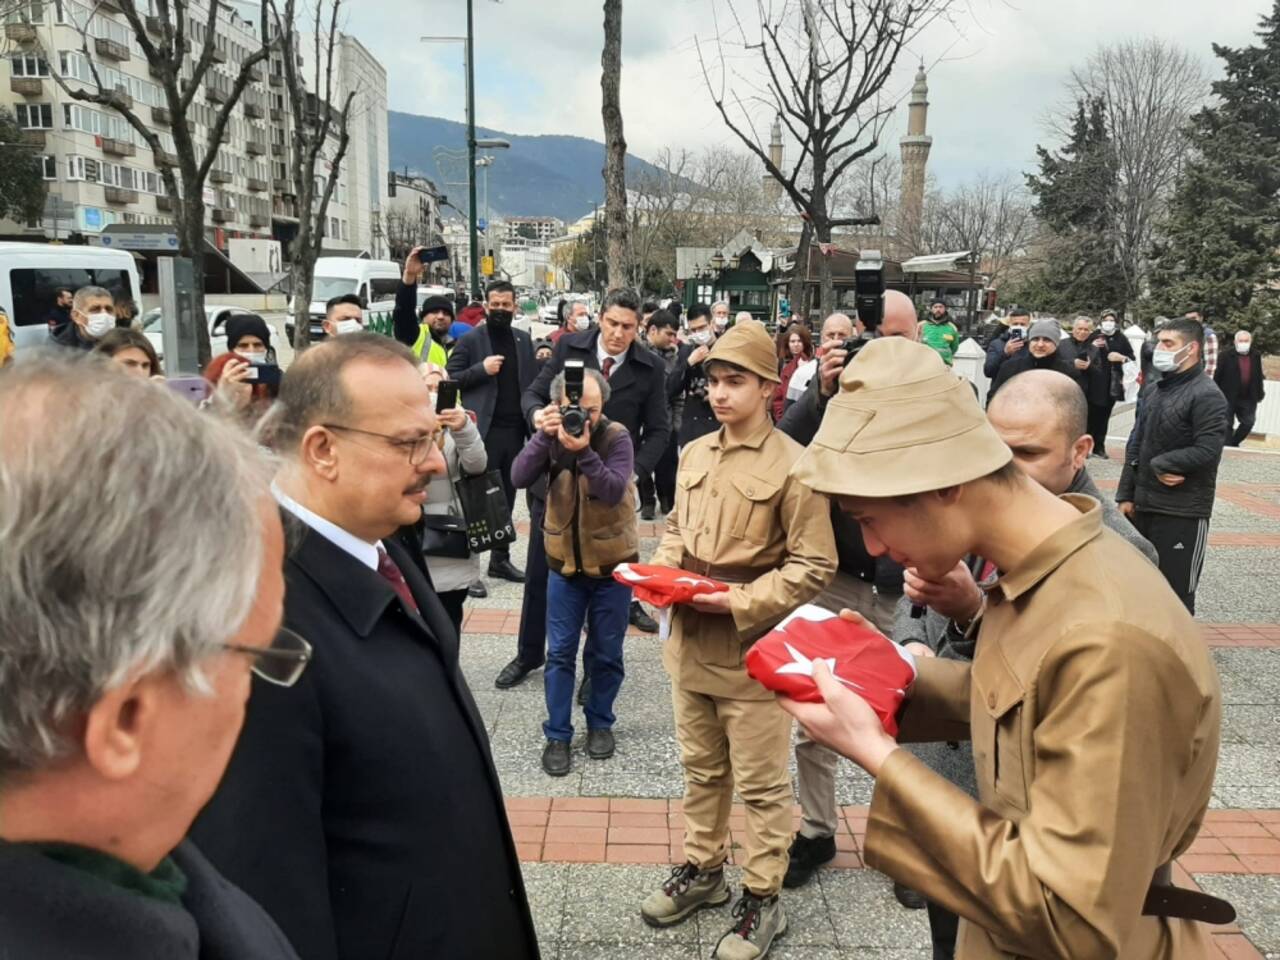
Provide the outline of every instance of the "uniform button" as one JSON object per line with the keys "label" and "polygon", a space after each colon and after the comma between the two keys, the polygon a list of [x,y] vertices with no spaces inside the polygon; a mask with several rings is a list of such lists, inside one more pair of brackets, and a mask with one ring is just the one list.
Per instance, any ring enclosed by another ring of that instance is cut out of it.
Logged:
{"label": "uniform button", "polygon": [[711,492],[713,497],[718,497],[719,493],[718,488],[713,488]]}
{"label": "uniform button", "polygon": [[705,527],[704,527],[702,532],[705,534],[709,534],[710,533],[709,526]]}
{"label": "uniform button", "polygon": [[987,704],[989,708],[994,709],[996,705],[996,696],[994,692],[990,692],[987,697]]}
{"label": "uniform button", "polygon": [[746,495],[750,497],[754,495],[754,489],[752,486],[748,486],[745,491]]}

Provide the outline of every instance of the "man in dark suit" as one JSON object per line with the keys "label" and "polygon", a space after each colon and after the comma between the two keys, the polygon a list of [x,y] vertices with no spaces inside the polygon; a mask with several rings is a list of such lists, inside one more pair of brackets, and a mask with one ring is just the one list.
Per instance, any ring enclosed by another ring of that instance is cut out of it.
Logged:
{"label": "man in dark suit", "polygon": [[1246,330],[1238,330],[1234,338],[1234,351],[1221,356],[1213,378],[1225,397],[1229,408],[1227,422],[1227,446],[1238,447],[1249,435],[1255,423],[1257,406],[1264,399],[1264,377],[1261,354],[1253,345],[1252,334]]}
{"label": "man in dark suit", "polygon": [[[514,507],[514,489],[511,479],[511,465],[530,433],[521,408],[522,393],[529,387],[538,371],[530,334],[512,326],[515,307],[515,290],[508,281],[490,283],[486,290],[486,321],[455,343],[447,365],[450,378],[459,384],[465,407],[473,411],[489,457],[488,469],[500,471],[508,505]],[[524,573],[513,565],[506,548],[495,548],[490,555],[488,575],[519,583],[524,582]]]}
{"label": "man in dark suit", "polygon": [[[566,334],[557,342],[553,356],[542,367],[532,385],[524,392],[522,404],[526,423],[539,430],[541,410],[551,402],[550,385],[569,359],[582,360],[588,368],[599,370],[609,382],[610,396],[602,411],[609,420],[626,426],[636,444],[635,471],[642,476],[653,471],[663,454],[671,430],[667,405],[665,361],[637,340],[641,303],[636,293],[625,289],[609,293],[601,310],[598,328]],[[547,569],[541,536],[530,536],[527,564],[531,589],[525,589],[516,657],[503,668],[495,682],[500,689],[517,685],[545,662]],[[530,490],[531,531],[540,531],[545,504],[545,492]],[[631,604],[630,622],[654,633],[658,626],[638,603]]]}
{"label": "man in dark suit", "polygon": [[196,843],[227,876],[259,900],[307,960],[487,960],[498,957],[537,960],[536,938],[485,730],[458,664],[458,637],[420,567],[421,550],[407,551],[393,535],[419,518],[428,482],[443,466],[436,441],[437,421],[411,350],[381,335],[351,334],[314,347],[293,363],[282,385],[271,441],[285,462],[273,486],[293,542],[285,563],[285,624],[311,641],[315,656],[304,678],[291,690],[256,684],[241,740],[221,786],[194,829]]}

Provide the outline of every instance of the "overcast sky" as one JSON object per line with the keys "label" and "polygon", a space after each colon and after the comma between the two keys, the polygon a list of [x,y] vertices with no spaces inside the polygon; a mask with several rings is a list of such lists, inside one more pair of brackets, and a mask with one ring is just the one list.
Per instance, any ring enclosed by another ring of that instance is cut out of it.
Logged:
{"label": "overcast sky", "polygon": [[[1210,42],[1246,45],[1269,0],[968,0],[970,10],[955,23],[938,23],[921,37],[892,83],[895,99],[907,91],[919,59],[931,64],[929,132],[934,136],[929,168],[942,187],[954,185],[984,170],[1018,172],[1030,167],[1036,143],[1046,140],[1042,122],[1046,109],[1061,99],[1067,69],[1083,62],[1100,42],[1154,34],[1192,50],[1216,73]],[[603,140],[599,87],[603,5],[597,0],[475,0],[478,124],[521,134],[571,134]],[[629,150],[650,159],[664,146],[697,148],[709,143],[732,143],[704,83],[693,38],[711,39],[725,24],[726,0],[624,0],[622,108]],[[387,67],[391,109],[465,120],[462,44],[422,44],[420,35],[462,35],[465,31],[465,0],[349,0],[347,30],[359,38]],[[904,106],[890,122],[888,135],[894,144],[907,125]],[[736,0],[739,10],[753,10],[755,0]]]}

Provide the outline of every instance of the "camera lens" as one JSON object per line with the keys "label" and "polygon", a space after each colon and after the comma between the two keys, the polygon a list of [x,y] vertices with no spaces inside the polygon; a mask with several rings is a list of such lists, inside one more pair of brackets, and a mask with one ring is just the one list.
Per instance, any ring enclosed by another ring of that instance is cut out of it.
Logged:
{"label": "camera lens", "polygon": [[584,431],[586,420],[585,414],[580,408],[570,407],[562,410],[562,426],[567,436],[580,437]]}

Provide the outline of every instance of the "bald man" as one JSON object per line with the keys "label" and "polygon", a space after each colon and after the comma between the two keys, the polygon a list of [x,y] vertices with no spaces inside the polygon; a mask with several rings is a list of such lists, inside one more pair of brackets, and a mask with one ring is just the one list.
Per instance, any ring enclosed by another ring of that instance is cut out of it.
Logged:
{"label": "bald man", "polygon": [[[819,354],[824,347],[834,348],[854,336],[854,321],[842,311],[830,314],[823,323],[820,331]],[[815,357],[798,366],[789,383],[787,391],[784,412],[804,394],[818,369],[819,359]]]}

